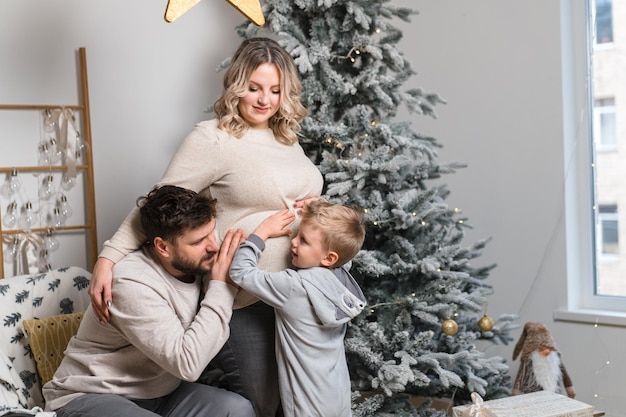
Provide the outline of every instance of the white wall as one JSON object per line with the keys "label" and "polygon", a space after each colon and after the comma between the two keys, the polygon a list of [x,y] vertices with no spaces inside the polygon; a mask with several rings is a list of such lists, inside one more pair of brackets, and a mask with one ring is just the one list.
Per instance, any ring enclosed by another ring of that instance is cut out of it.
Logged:
{"label": "white wall", "polygon": [[225,1],[202,1],[172,24],[163,20],[167,1],[143,0],[102,0],[96,1],[60,0],[54,1],[24,0],[17,2],[4,2],[0,22],[0,103],[77,104],[76,79],[76,50],[85,46],[87,57],[94,157],[98,232],[100,242],[111,236],[133,205],[137,196],[149,190],[160,177],[178,144],[195,123],[206,118],[204,109],[213,102],[220,90],[220,76],[214,71],[221,61],[229,56],[240,41],[233,29],[244,18]]}
{"label": "white wall", "polygon": [[[520,314],[519,322],[540,321],[548,326],[563,356],[564,362],[578,392],[577,398],[607,412],[607,416],[626,416],[626,400],[621,392],[621,375],[626,369],[622,353],[626,332],[620,327],[553,321],[553,311],[566,307],[567,287],[565,249],[564,168],[560,25],[560,2],[540,0],[524,1],[479,0],[463,1],[398,0],[397,4],[415,8],[420,12],[404,30],[403,49],[419,73],[409,84],[441,94],[449,103],[440,108],[435,121],[412,118],[419,129],[439,139],[445,148],[440,152],[440,161],[460,160],[469,166],[444,180],[451,190],[449,205],[462,209],[473,229],[467,232],[467,243],[489,237],[493,239],[476,262],[482,265],[497,264],[490,277],[496,293],[489,299],[488,312],[492,317],[504,313]],[[489,347],[487,353],[505,356],[512,368],[512,377],[516,375],[518,362],[511,359],[513,347],[522,329],[513,334],[515,340],[508,346]]]}
{"label": "white wall", "polygon": [[[421,13],[410,23],[397,23],[404,32],[403,48],[419,73],[409,84],[441,94],[449,103],[440,108],[438,121],[407,115],[419,129],[438,138],[443,145],[440,161],[460,160],[469,167],[444,179],[451,190],[450,205],[461,208],[472,226],[466,242],[489,237],[493,239],[476,264],[498,263],[490,278],[495,290],[488,307],[488,314],[519,313],[519,322],[541,321],[550,327],[578,393],[578,399],[595,405],[612,417],[626,415],[626,399],[622,398],[620,374],[625,368],[619,352],[625,341],[624,329],[553,321],[553,311],[566,305],[566,290],[561,63],[559,1],[538,0],[394,0],[393,4],[414,7]],[[163,22],[166,1],[76,0],[22,0],[4,3],[0,21],[0,103],[75,103],[75,50],[81,46],[87,47],[99,242],[111,236],[141,193],[146,192],[159,177],[179,142],[195,122],[206,117],[202,110],[216,98],[222,77],[213,70],[240,43],[233,30],[242,17],[224,1],[204,0],[173,24]],[[513,377],[517,364],[510,359],[518,331],[512,344],[487,348],[488,355],[502,355],[511,363]]]}

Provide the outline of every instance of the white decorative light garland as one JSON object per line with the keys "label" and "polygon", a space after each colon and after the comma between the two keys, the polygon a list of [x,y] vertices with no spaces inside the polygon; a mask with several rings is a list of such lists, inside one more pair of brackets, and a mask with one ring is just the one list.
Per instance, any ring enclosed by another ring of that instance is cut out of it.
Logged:
{"label": "white decorative light garland", "polygon": [[[42,112],[40,131],[41,138],[37,146],[37,158],[39,166],[47,166],[51,169],[44,175],[38,187],[37,199],[31,199],[21,180],[19,168],[13,168],[0,188],[0,194],[9,201],[2,216],[3,229],[17,231],[3,235],[3,256],[5,264],[12,264],[16,275],[44,272],[51,269],[48,257],[49,253],[58,249],[60,244],[54,235],[54,231],[63,226],[73,213],[65,192],[71,190],[76,182],[77,166],[86,149],[86,143],[81,139],[73,112],[68,108],[47,109]],[[67,168],[60,170],[51,168],[62,164]],[[46,231],[32,232],[37,225]],[[33,207],[33,201],[38,202],[38,208]]]}

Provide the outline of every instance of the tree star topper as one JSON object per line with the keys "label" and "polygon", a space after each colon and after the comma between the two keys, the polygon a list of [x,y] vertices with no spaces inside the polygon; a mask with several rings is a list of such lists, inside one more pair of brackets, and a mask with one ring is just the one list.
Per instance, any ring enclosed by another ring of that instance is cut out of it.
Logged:
{"label": "tree star topper", "polygon": [[[258,26],[263,26],[265,21],[260,3],[260,0],[226,0],[234,7],[251,21]],[[168,2],[165,14],[165,20],[171,23],[198,3],[201,0],[168,0]]]}

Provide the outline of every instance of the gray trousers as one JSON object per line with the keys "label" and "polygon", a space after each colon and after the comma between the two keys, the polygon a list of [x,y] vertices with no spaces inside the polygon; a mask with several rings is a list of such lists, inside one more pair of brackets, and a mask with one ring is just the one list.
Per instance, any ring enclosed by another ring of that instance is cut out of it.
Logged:
{"label": "gray trousers", "polygon": [[258,302],[249,306],[233,311],[230,323],[230,337],[222,349],[212,361],[212,365],[223,371],[229,390],[239,393],[251,401],[256,411],[258,417],[271,417],[282,416],[278,384],[278,374],[275,353],[275,322],[274,309],[263,302]]}
{"label": "gray trousers", "polygon": [[256,417],[250,402],[238,394],[218,388],[198,383],[183,382],[176,390],[167,396],[149,400],[143,400],[129,399],[123,396],[112,394],[88,394],[82,395],[56,411],[58,417],[154,417],[158,416],[165,417]]}

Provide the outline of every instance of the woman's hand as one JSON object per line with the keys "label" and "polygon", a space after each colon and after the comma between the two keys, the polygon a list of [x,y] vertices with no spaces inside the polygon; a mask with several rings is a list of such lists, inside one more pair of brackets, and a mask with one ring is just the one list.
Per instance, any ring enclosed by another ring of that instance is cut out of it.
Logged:
{"label": "woman's hand", "polygon": [[226,282],[231,285],[238,286],[229,279],[229,269],[235,253],[241,242],[245,240],[246,236],[241,228],[235,231],[231,230],[227,232],[218,252],[216,260],[211,269],[211,279],[214,280]]}
{"label": "woman's hand", "polygon": [[298,212],[302,209],[309,203],[313,201],[321,200],[325,200],[324,198],[320,197],[307,197],[307,198],[300,200],[299,200],[294,203],[294,207],[297,211]]}
{"label": "woman's hand", "polygon": [[108,322],[110,318],[110,313],[108,309],[112,302],[112,280],[113,282],[112,271],[114,262],[106,258],[99,257],[95,264],[89,286],[88,293],[91,299],[93,310],[101,322]]}

